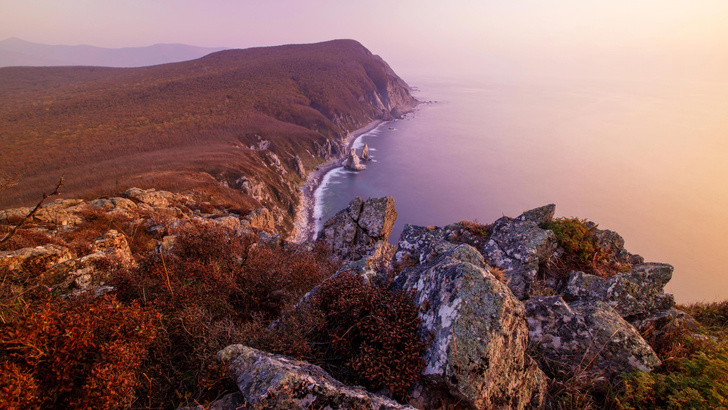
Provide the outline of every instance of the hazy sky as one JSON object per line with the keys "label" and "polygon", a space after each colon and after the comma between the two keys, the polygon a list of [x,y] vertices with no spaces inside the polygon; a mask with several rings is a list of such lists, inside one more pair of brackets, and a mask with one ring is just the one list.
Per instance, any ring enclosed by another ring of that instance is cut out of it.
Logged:
{"label": "hazy sky", "polygon": [[322,41],[337,38],[354,38],[384,58],[403,76],[439,75],[446,76],[486,75],[525,72],[531,74],[659,77],[666,76],[702,80],[725,80],[728,69],[728,1],[724,0],[478,0],[358,1],[288,0],[284,1],[210,0],[0,0],[0,39],[12,37],[49,44],[85,44],[109,47],[142,46],[157,43],[181,43],[204,46],[244,47]]}

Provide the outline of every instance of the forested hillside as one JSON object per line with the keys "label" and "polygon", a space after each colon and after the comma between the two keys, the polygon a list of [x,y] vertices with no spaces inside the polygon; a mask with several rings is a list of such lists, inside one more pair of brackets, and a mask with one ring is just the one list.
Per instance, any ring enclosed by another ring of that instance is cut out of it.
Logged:
{"label": "forested hillside", "polygon": [[0,199],[0,207],[29,205],[65,174],[65,194],[69,197],[110,195],[134,186],[196,192],[205,200],[231,202],[244,207],[268,206],[276,214],[278,227],[285,231],[291,230],[292,212],[298,200],[297,187],[306,173],[296,172],[298,161],[308,171],[339,151],[344,136],[371,121],[409,109],[415,104],[406,84],[381,59],[353,40],[337,40],[324,43],[222,51],[193,61],[141,68],[61,67],[10,67],[0,69],[0,175],[13,182]]}

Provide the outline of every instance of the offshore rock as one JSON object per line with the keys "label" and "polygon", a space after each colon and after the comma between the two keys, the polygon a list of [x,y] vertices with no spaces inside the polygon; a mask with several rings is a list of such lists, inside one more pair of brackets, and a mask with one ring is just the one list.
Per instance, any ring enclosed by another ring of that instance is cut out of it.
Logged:
{"label": "offshore rock", "polygon": [[369,149],[368,144],[365,143],[363,148],[362,149],[361,159],[365,161],[367,161],[371,160],[369,153]]}
{"label": "offshore rock", "polygon": [[576,371],[587,371],[594,376],[612,380],[623,372],[641,371],[648,372],[660,365],[660,361],[655,353],[633,326],[628,323],[603,302],[579,303],[569,305],[559,296],[534,297],[525,302],[530,337],[533,342],[537,343],[543,355],[547,358],[569,366]]}
{"label": "offshore rock", "polygon": [[541,264],[549,260],[558,246],[556,238],[552,231],[541,229],[538,225],[549,221],[553,214],[554,207],[550,205],[535,210],[529,211],[514,219],[504,217],[496,220],[489,232],[489,241],[481,248],[488,263],[504,271],[511,291],[521,300],[528,298],[531,283],[535,277]]}
{"label": "offshore rock", "polygon": [[365,169],[365,167],[359,163],[359,158],[356,153],[355,149],[352,148],[347,157],[343,165],[348,169],[357,171]]}
{"label": "offshore rock", "polygon": [[430,264],[404,270],[392,283],[392,288],[415,293],[415,301],[422,309],[420,314],[425,332],[434,336],[425,355],[426,366],[423,375],[429,388],[451,396],[464,408],[538,408],[543,404],[546,388],[546,377],[527,354],[528,332],[523,305],[513,295],[508,288],[483,268],[484,262],[482,255],[473,247],[464,244],[457,246],[446,252]]}
{"label": "offshore rock", "polygon": [[228,366],[249,408],[254,409],[322,409],[326,408],[355,409],[413,409],[386,398],[370,393],[360,387],[347,386],[336,380],[318,366],[261,351],[241,345],[230,345],[218,353],[218,358]]}
{"label": "offshore rock", "polygon": [[377,253],[381,253],[388,239],[397,216],[393,197],[371,198],[365,201],[358,197],[351,201],[348,207],[338,213],[324,224],[323,229],[317,234],[317,241],[322,241],[332,248],[335,253],[346,259],[355,260],[365,256],[373,256]]}
{"label": "offshore rock", "polygon": [[566,288],[563,293],[566,300],[593,301],[603,301],[613,308],[619,315],[630,321],[649,314],[655,311],[668,310],[675,305],[673,295],[664,293],[664,287],[672,277],[673,268],[670,264],[654,263],[644,263],[632,267],[630,272],[618,274],[610,278],[604,278],[580,272],[573,272],[570,276]]}

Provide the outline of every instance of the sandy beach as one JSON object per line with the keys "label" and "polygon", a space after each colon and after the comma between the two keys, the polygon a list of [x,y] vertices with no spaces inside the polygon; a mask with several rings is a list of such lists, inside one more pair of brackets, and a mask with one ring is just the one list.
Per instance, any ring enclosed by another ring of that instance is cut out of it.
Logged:
{"label": "sandy beach", "polygon": [[301,197],[301,201],[296,210],[296,215],[294,223],[294,242],[300,243],[313,238],[315,227],[314,208],[316,204],[314,195],[316,190],[320,185],[327,173],[341,166],[342,161],[348,153],[357,138],[381,125],[384,121],[380,120],[376,120],[350,133],[345,140],[346,149],[342,156],[331,159],[309,173],[304,184],[300,189]]}

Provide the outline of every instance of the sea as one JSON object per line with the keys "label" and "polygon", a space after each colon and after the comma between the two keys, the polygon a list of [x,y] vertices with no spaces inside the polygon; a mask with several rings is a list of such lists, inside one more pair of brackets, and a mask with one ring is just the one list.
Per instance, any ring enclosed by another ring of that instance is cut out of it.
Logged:
{"label": "sea", "polygon": [[338,167],[327,174],[315,194],[315,216],[319,227],[354,198],[394,196],[398,216],[390,242],[396,243],[405,224],[442,226],[465,219],[487,224],[503,216],[516,216],[526,210],[554,202],[557,216],[585,218],[622,235],[630,252],[640,254],[648,261],[670,263],[676,270],[666,290],[674,294],[678,303],[728,300],[728,83],[599,79],[521,79],[475,82],[422,80],[415,83],[414,96],[423,103],[402,119],[387,122],[358,138],[353,145],[359,153],[366,142],[372,158],[363,171],[355,172]]}

